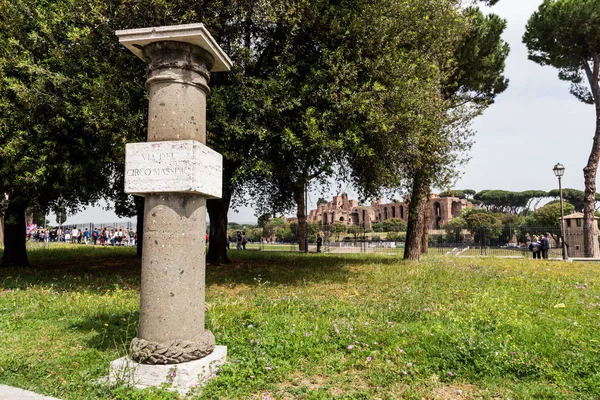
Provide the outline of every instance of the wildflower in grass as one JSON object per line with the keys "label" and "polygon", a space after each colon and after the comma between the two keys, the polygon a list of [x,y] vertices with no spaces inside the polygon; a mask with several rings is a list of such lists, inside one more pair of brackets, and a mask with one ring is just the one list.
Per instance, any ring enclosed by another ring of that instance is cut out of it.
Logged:
{"label": "wildflower in grass", "polygon": [[353,350],[354,349],[354,345],[348,345],[347,349],[349,350]]}
{"label": "wildflower in grass", "polygon": [[272,368],[268,366],[266,366],[265,369],[269,371],[273,369]]}
{"label": "wildflower in grass", "polygon": [[306,332],[305,335],[306,337],[310,337],[310,333],[308,332]]}
{"label": "wildflower in grass", "polygon": [[366,362],[371,362],[372,361],[372,357],[367,357],[366,360]]}
{"label": "wildflower in grass", "polygon": [[378,345],[378,342],[375,342],[372,344],[377,345]]}
{"label": "wildflower in grass", "polygon": [[270,392],[269,394],[268,392],[263,395],[263,400],[272,400],[271,395],[270,397]]}
{"label": "wildflower in grass", "polygon": [[404,353],[404,350],[403,349],[399,349],[399,353]]}
{"label": "wildflower in grass", "polygon": [[403,370],[402,373],[405,375],[409,374],[406,372],[408,371]]}
{"label": "wildflower in grass", "polygon": [[407,366],[410,368],[413,367],[413,363],[409,362],[408,364],[407,362]]}
{"label": "wildflower in grass", "polygon": [[451,371],[449,373],[448,371],[448,375],[451,377],[454,377],[456,375]]}
{"label": "wildflower in grass", "polygon": [[250,344],[254,344],[255,343],[254,339],[251,339],[250,342]]}

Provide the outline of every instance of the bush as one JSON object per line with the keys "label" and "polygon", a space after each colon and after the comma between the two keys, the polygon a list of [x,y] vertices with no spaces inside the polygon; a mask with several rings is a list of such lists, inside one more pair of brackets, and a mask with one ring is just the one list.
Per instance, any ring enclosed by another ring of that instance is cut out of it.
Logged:
{"label": "bush", "polygon": [[401,242],[405,242],[406,240],[406,233],[404,232],[389,232],[387,235],[387,239],[388,241]]}

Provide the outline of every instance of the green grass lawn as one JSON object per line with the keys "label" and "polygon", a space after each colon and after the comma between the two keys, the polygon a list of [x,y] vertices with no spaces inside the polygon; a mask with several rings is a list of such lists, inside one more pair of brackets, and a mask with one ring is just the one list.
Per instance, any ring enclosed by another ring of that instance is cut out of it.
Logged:
{"label": "green grass lawn", "polygon": [[[221,345],[228,345],[228,362],[220,376],[195,394],[195,398],[350,399],[597,399],[600,393],[600,265],[593,263],[567,263],[552,261],[431,257],[419,263],[407,263],[386,254],[289,254],[278,252],[232,252],[234,264],[207,268],[207,324]],[[176,394],[158,389],[135,390],[122,387],[104,387],[93,383],[108,372],[109,362],[125,354],[129,341],[135,336],[138,322],[140,262],[132,249],[73,247],[31,249],[30,260],[38,267],[26,270],[0,269],[0,382],[64,399],[148,399],[177,398]]]}

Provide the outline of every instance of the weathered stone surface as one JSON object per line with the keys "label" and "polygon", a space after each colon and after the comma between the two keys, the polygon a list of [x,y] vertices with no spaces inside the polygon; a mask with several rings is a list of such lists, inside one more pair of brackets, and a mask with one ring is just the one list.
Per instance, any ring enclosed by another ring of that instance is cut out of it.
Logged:
{"label": "weathered stone surface", "polygon": [[188,140],[174,141],[135,143],[126,145],[125,181],[125,192],[130,194],[143,195],[147,193],[173,193],[180,192],[201,194],[208,198],[220,198],[222,191],[222,156],[198,141]]}
{"label": "weathered stone surface", "polygon": [[176,340],[192,341],[204,333],[205,265],[205,233],[206,199],[198,195],[188,194],[165,194],[161,195],[149,194],[145,198],[144,239],[142,253],[140,320],[138,338],[154,342],[167,343]]}
{"label": "weathered stone surface", "polygon": [[187,26],[148,28],[116,32],[122,42],[148,64],[146,85],[149,93],[148,128],[148,143],[127,145],[126,188],[129,193],[145,194],[144,237],[142,252],[142,270],[140,296],[140,323],[137,337],[132,341],[132,351],[134,358],[146,364],[179,363],[195,358],[210,359],[214,346],[214,336],[205,327],[205,262],[206,196],[219,197],[221,181],[221,157],[204,146],[206,139],[206,97],[209,92],[210,71],[228,70],[231,63],[201,23]]}
{"label": "weathered stone surface", "polygon": [[225,363],[227,352],[227,346],[216,346],[215,350],[209,355],[201,359],[174,365],[150,365],[137,363],[128,357],[123,357],[112,362],[108,379],[111,383],[126,384],[139,388],[143,388],[165,384],[170,384],[178,391],[183,394],[193,387],[217,376],[218,372],[220,366]]}
{"label": "weathered stone surface", "polygon": [[182,25],[144,28],[117,31],[116,34],[119,38],[120,42],[137,56],[145,60],[141,49],[151,43],[162,41],[174,41],[192,44],[209,52],[215,61],[211,71],[217,72],[230,71],[232,64],[230,59],[218,45],[203,24],[199,23]]}
{"label": "weathered stone surface", "polygon": [[204,357],[212,353],[215,347],[215,338],[211,331],[205,331],[202,335],[191,341],[176,340],[166,343],[153,342],[137,338],[133,338],[130,348],[130,356],[134,361],[147,364],[174,364],[186,362]]}

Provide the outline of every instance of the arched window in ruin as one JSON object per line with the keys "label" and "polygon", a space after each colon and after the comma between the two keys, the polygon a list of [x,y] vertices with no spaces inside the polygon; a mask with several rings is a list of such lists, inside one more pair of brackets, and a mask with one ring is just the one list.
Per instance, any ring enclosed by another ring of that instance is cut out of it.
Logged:
{"label": "arched window in ruin", "polygon": [[388,211],[387,207],[384,207],[384,220],[387,220],[388,218]]}
{"label": "arched window in ruin", "polygon": [[436,229],[439,229],[440,228],[441,216],[441,207],[440,203],[436,201],[433,206],[434,216],[434,222]]}
{"label": "arched window in ruin", "polygon": [[400,206],[400,218],[403,219],[404,219],[404,206]]}
{"label": "arched window in ruin", "polygon": [[381,213],[379,213],[378,216],[378,221],[381,221],[382,220],[381,216],[382,218]]}
{"label": "arched window in ruin", "polygon": [[392,218],[396,218],[396,207],[393,206],[391,209],[392,213]]}
{"label": "arched window in ruin", "polygon": [[362,212],[362,217],[363,225],[366,221],[366,210],[363,209]]}

